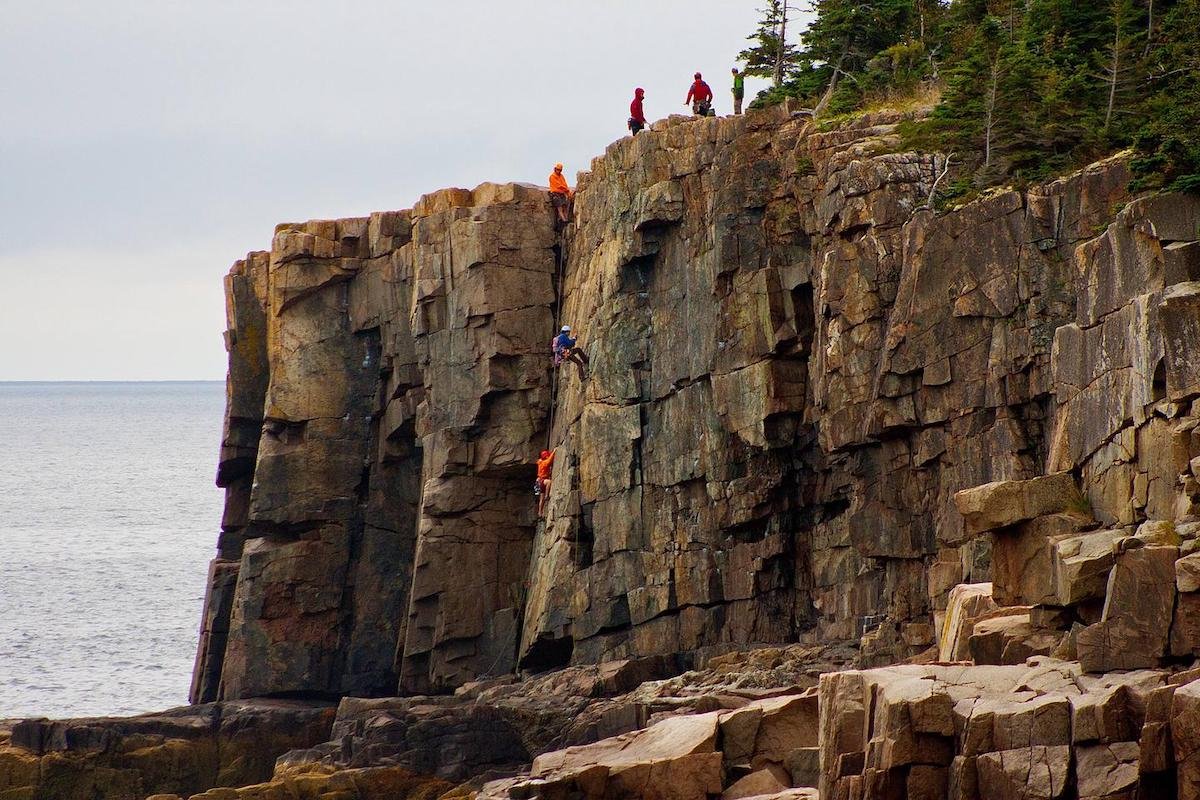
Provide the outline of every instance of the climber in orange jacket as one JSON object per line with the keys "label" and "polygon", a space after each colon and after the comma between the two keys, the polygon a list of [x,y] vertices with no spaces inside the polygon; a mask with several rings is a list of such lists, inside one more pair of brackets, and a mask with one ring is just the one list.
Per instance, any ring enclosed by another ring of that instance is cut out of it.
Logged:
{"label": "climber in orange jacket", "polygon": [[573,193],[569,187],[563,172],[563,164],[558,162],[549,177],[549,190],[552,203],[557,212],[559,220],[564,225],[569,222],[569,208]]}
{"label": "climber in orange jacket", "polygon": [[713,94],[711,89],[703,79],[700,72],[695,72],[694,81],[689,90],[685,104],[692,106],[694,114],[698,116],[707,116],[712,114],[712,104]]}
{"label": "climber in orange jacket", "polygon": [[534,491],[539,497],[538,513],[539,517],[543,514],[545,504],[550,488],[555,453],[551,450],[542,450],[537,462],[537,476]]}

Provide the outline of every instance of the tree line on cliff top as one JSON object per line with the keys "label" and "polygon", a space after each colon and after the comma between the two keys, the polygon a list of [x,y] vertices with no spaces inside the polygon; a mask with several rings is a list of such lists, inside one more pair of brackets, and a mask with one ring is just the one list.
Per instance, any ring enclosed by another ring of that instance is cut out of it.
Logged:
{"label": "tree line on cliff top", "polygon": [[1129,146],[1135,150],[1136,188],[1200,191],[1200,0],[814,0],[807,5],[813,16],[805,29],[787,19],[797,0],[769,0],[743,57],[749,74],[772,78],[772,85],[753,101],[761,107],[796,97],[822,120],[877,107],[934,102],[932,112],[900,127],[908,148],[954,153],[954,179],[947,198],[1003,182],[1027,183],[1049,177]]}

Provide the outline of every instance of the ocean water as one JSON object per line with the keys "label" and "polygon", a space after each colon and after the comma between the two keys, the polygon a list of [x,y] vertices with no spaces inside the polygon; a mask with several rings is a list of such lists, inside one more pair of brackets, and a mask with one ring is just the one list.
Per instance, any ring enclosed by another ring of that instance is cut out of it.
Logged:
{"label": "ocean water", "polygon": [[186,704],[208,564],[215,547],[224,494],[214,486],[225,393],[220,382],[181,383],[0,383],[0,719],[33,716],[61,717],[132,714]]}

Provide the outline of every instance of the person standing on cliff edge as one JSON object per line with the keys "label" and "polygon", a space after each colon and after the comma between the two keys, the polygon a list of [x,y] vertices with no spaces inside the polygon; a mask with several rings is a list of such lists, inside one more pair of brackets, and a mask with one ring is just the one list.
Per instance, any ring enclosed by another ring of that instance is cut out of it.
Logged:
{"label": "person standing on cliff edge", "polygon": [[644,89],[638,87],[635,91],[635,95],[630,107],[630,117],[628,121],[628,126],[634,137],[647,126],[643,107]]}
{"label": "person standing on cliff edge", "polygon": [[744,72],[740,72],[736,66],[732,70],[732,77],[733,81],[732,90],[734,105],[734,114],[739,116],[742,112],[742,105],[744,97]]}
{"label": "person standing on cliff edge", "polygon": [[560,223],[565,226],[569,221],[569,208],[573,193],[569,187],[563,172],[564,165],[560,162],[555,164],[553,172],[549,175],[549,189],[552,205],[556,209]]}
{"label": "person standing on cliff edge", "polygon": [[712,105],[713,93],[707,83],[703,80],[700,72],[695,72],[694,81],[690,88],[684,105],[691,105],[695,116],[708,116],[713,114]]}

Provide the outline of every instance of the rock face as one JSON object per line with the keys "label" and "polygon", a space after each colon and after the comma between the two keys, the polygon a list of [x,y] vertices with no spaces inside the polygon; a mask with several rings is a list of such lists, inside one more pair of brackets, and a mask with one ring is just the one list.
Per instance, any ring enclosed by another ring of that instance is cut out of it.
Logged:
{"label": "rock face", "polygon": [[[1030,191],[998,193],[943,214],[925,210],[937,158],[895,152],[897,115],[875,115],[826,131],[778,109],[736,118],[662,121],[634,139],[618,141],[580,178],[573,225],[557,233],[544,190],[497,184],[428,194],[411,210],[279,226],[269,253],[251,253],[228,276],[229,403],[218,479],[229,495],[208,592],[192,700],[446,692],[485,676],[772,642],[858,642],[863,665],[894,663],[935,646],[954,585],[992,580],[1003,607],[1071,608],[1085,652],[1126,624],[1103,608],[1115,540],[1143,520],[1186,522],[1200,493],[1200,381],[1195,362],[1200,203],[1189,197],[1127,199],[1128,167],[1118,158]],[[552,368],[547,345],[559,322],[571,323],[591,361],[589,378]],[[1048,650],[1039,611],[1024,630],[994,622],[992,643],[1011,655]],[[530,494],[535,456],[550,442],[557,454],[544,522]],[[1158,655],[1194,650],[1186,614]],[[973,634],[956,621],[964,647]]]}
{"label": "rock face", "polygon": [[[1128,167],[1119,157],[1029,191],[998,191],[945,213],[928,208],[940,156],[896,152],[898,114],[876,114],[826,130],[780,108],[730,119],[668,119],[611,146],[580,178],[572,225],[557,231],[545,189],[511,184],[439,191],[403,211],[278,226],[269,251],[250,253],[227,277],[229,394],[217,479],[228,497],[208,586],[192,692],[192,710],[132,721],[20,722],[0,745],[0,798],[193,796],[209,800],[408,797],[775,798],[899,798],[1121,800],[1200,797],[1200,690],[1186,667],[1200,649],[1200,198],[1127,196]],[[559,324],[570,323],[589,358],[589,373],[553,367],[548,345]],[[538,452],[557,452],[543,519],[531,491]],[[267,744],[233,756],[256,730]]]}
{"label": "rock face", "polygon": [[1195,790],[1188,785],[1188,742],[1197,735],[1187,702],[1196,688],[1195,673],[1180,675],[1150,670],[1093,678],[1081,673],[1077,664],[1036,658],[1026,665],[993,667],[899,667],[824,675],[821,685],[821,798],[858,798],[923,797],[986,800],[1013,798],[1195,798]]}
{"label": "rock face", "polygon": [[450,190],[425,197],[413,210],[363,218],[279,226],[270,254],[253,254],[230,275],[230,398],[220,480],[230,485],[222,547],[213,566],[192,700],[301,693],[320,696],[393,694],[400,680],[406,689],[445,689],[478,675],[511,672],[534,521],[528,498],[529,466],[545,430],[551,398],[545,350],[553,322],[555,242],[545,193],[524,187],[483,185],[473,192]]}
{"label": "rock face", "polygon": [[276,759],[289,750],[311,746],[328,739],[335,714],[332,704],[289,701],[257,701],[214,703],[125,719],[86,719],[65,721],[29,720],[17,723],[9,730],[0,729],[0,797],[15,800],[137,800],[156,794],[192,795],[213,787],[234,787],[266,781],[273,775]]}

